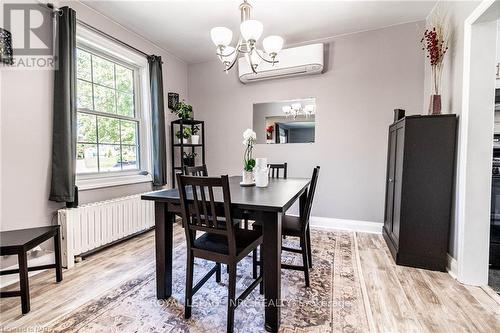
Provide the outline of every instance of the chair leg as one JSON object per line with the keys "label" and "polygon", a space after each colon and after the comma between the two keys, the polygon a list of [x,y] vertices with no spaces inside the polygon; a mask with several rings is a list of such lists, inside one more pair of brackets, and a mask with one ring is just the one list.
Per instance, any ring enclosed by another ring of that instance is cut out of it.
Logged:
{"label": "chair leg", "polygon": [[227,332],[232,333],[234,329],[234,313],[236,305],[236,264],[228,265],[229,269],[229,275],[228,298],[228,303],[227,324]]}
{"label": "chair leg", "polygon": [[260,255],[260,267],[259,269],[260,275],[262,278],[261,283],[260,281],[259,291],[262,296],[264,293],[264,273],[263,266],[264,268],[263,257],[263,252],[261,248]]}
{"label": "chair leg", "polygon": [[257,274],[257,249],[254,249],[252,254],[253,268],[253,279],[257,279],[258,275]]}
{"label": "chair leg", "polygon": [[184,317],[187,319],[191,317],[192,298],[193,282],[194,257],[193,256],[191,252],[192,251],[188,251],[187,258],[187,267],[186,278],[185,301],[185,310]]}
{"label": "chair leg", "polygon": [[221,282],[221,265],[220,263],[216,263],[216,282],[219,283]]}
{"label": "chair leg", "polygon": [[310,231],[310,227],[308,224],[306,234],[306,238],[308,250],[309,268],[312,268],[312,251],[311,242]]}
{"label": "chair leg", "polygon": [[301,237],[300,238],[300,244],[302,251],[302,256],[304,269],[305,281],[306,287],[310,287],[309,274],[308,249],[305,235]]}

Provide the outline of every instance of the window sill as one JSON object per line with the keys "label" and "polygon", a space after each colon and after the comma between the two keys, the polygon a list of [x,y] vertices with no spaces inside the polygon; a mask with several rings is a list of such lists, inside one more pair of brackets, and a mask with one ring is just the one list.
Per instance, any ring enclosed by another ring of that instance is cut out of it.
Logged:
{"label": "window sill", "polygon": [[152,181],[152,176],[149,174],[145,175],[137,174],[132,175],[124,175],[108,177],[91,178],[83,179],[78,179],[78,175],[77,177],[76,184],[79,190],[85,191],[87,190],[110,187],[127,185],[150,182]]}

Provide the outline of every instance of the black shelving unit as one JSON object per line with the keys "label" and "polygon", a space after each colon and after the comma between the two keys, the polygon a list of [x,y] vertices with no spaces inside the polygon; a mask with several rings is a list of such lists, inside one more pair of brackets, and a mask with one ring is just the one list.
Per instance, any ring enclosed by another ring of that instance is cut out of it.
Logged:
{"label": "black shelving unit", "polygon": [[[172,184],[175,189],[176,185],[176,173],[182,172],[184,166],[183,153],[187,151],[193,153],[201,153],[201,160],[202,164],[205,164],[205,134],[204,121],[194,120],[186,120],[178,119],[171,122],[171,141],[171,154],[172,176]],[[191,144],[183,143],[183,139],[178,143],[175,133],[179,130],[183,133],[184,128],[189,127],[192,131],[195,125],[200,125],[201,127],[200,144]],[[179,151],[179,155],[176,157],[176,151]]]}

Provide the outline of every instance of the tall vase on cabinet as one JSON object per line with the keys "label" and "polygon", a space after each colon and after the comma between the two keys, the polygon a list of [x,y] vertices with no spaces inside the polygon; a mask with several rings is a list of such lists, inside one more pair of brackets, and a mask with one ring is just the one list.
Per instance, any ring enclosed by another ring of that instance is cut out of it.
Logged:
{"label": "tall vase on cabinet", "polygon": [[430,26],[425,31],[421,40],[423,50],[425,51],[426,57],[429,61],[431,70],[431,86],[432,92],[430,98],[428,114],[431,115],[436,115],[441,114],[442,108],[442,97],[440,92],[444,58],[448,49],[449,33],[444,17],[434,14],[430,20]]}
{"label": "tall vase on cabinet", "polygon": [[428,114],[431,115],[436,115],[441,114],[442,107],[441,102],[441,95],[439,94],[432,94],[430,97],[430,101]]}

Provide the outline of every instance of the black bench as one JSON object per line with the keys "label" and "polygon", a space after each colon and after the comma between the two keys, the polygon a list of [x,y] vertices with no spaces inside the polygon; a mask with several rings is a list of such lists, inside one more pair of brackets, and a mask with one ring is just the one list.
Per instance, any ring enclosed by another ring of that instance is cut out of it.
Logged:
{"label": "black bench", "polygon": [[[7,297],[21,297],[22,314],[27,314],[30,310],[30,300],[29,291],[28,272],[32,271],[56,268],[56,281],[59,282],[63,280],[62,273],[61,248],[60,237],[60,225],[55,226],[50,226],[33,228],[0,232],[0,255],[18,255],[19,269],[13,269],[0,271],[0,275],[14,274],[19,273],[20,285],[20,290],[12,291],[6,291],[0,292],[0,298]],[[27,252],[31,249],[39,245],[50,238],[54,238],[55,252],[55,264],[51,264],[38,266],[28,267],[27,258]]]}

